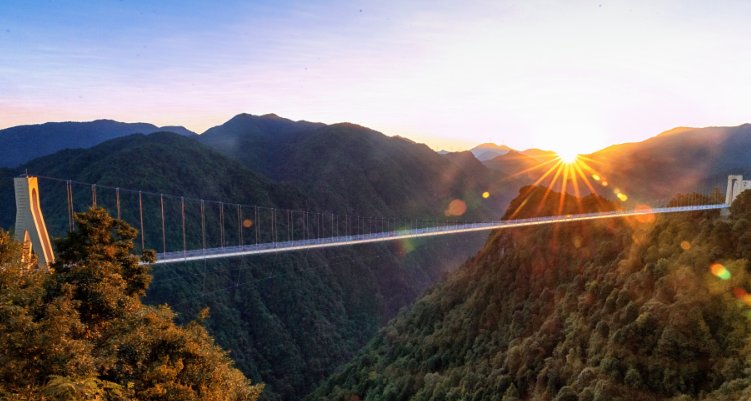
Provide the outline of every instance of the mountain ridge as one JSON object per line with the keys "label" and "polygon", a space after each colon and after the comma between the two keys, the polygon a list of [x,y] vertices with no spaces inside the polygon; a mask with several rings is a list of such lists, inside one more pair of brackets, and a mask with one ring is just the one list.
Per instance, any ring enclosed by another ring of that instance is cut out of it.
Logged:
{"label": "mountain ridge", "polygon": [[[0,143],[4,144],[0,149],[0,167],[15,167],[36,158],[50,154],[63,149],[87,148],[94,146],[107,140],[136,133],[149,134],[154,132],[163,131],[163,129],[152,124],[146,123],[126,123],[105,119],[101,119],[88,122],[51,122],[40,124],[16,126],[0,130]],[[194,133],[181,126],[169,126],[179,134],[187,136],[198,136]]]}

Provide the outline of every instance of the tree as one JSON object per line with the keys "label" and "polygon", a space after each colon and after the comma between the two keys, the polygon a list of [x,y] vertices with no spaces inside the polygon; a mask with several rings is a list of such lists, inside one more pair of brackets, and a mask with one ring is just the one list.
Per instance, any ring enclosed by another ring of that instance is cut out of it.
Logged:
{"label": "tree", "polygon": [[21,246],[0,230],[0,384],[0,398],[49,399],[178,400],[257,400],[264,385],[252,385],[232,364],[225,351],[219,348],[199,322],[209,314],[206,309],[199,320],[182,327],[173,322],[175,315],[168,306],[152,307],[143,305],[141,301],[150,280],[148,263],[156,260],[154,251],[145,251],[140,258],[131,255],[136,231],[122,221],[113,219],[102,208],[91,208],[88,212],[76,215],[76,231],[56,242],[58,258],[48,273],[30,269],[21,260]]}

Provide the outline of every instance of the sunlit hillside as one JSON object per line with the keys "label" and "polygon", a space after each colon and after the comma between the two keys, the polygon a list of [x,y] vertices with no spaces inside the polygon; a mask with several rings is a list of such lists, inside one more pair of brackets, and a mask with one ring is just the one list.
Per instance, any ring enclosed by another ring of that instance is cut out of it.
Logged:
{"label": "sunlit hillside", "polygon": [[[747,192],[733,204],[730,220],[721,219],[718,212],[677,214],[657,217],[580,223],[493,232],[482,251],[462,265],[459,270],[432,286],[410,309],[389,323],[354,360],[343,367],[307,399],[312,400],[526,400],[744,400],[751,392],[746,340],[751,334],[751,300],[747,293],[751,288],[747,268],[751,192]],[[576,209],[578,202],[601,211],[616,207],[605,200],[589,197],[578,200],[566,195],[564,212]],[[542,206],[543,214],[556,211],[558,194],[545,199],[546,188],[532,189],[532,204]]]}

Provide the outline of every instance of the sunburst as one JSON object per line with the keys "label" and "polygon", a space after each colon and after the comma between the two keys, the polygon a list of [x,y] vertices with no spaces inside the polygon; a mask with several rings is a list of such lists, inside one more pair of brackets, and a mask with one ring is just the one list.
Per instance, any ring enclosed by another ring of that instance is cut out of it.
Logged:
{"label": "sunburst", "polygon": [[[547,185],[547,190],[538,208],[541,208],[550,191],[559,186],[561,195],[558,207],[559,214],[562,212],[566,189],[572,188],[577,199],[581,196],[579,179],[592,194],[598,195],[596,188],[598,183],[604,187],[609,186],[603,175],[590,166],[587,162],[597,162],[573,151],[559,151],[557,157],[515,174],[514,177],[539,169],[548,168],[545,172],[533,183],[528,192],[522,195],[528,197],[535,186],[540,185]],[[513,219],[525,207],[529,207],[528,202],[524,201],[508,218]],[[625,201],[627,196],[619,194],[619,199]],[[589,181],[591,176],[594,181]]]}

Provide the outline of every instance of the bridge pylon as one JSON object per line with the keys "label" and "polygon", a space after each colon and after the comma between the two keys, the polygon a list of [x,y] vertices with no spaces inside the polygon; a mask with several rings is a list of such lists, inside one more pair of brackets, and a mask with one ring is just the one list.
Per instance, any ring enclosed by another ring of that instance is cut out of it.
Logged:
{"label": "bridge pylon", "polygon": [[751,189],[751,181],[748,180],[744,181],[742,175],[728,175],[728,185],[726,193],[726,199],[725,203],[729,205],[733,202],[740,193],[748,189]]}
{"label": "bridge pylon", "polygon": [[39,268],[48,268],[54,261],[54,256],[50,240],[40,207],[38,182],[36,177],[23,176],[14,178],[15,195],[17,212],[16,214],[15,235],[16,239],[23,242],[24,246],[24,258],[26,261],[30,260],[32,248],[38,257],[38,264]]}

